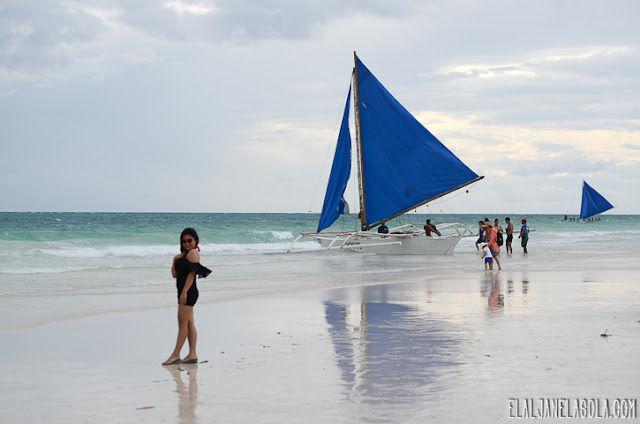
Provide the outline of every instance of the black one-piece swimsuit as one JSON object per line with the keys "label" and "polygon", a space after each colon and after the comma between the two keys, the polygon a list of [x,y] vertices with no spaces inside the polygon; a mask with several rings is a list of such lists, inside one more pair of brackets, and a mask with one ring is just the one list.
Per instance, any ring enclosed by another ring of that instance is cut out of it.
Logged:
{"label": "black one-piece swimsuit", "polygon": [[196,282],[197,276],[204,278],[210,274],[212,271],[198,263],[193,263],[187,260],[185,256],[176,260],[175,266],[176,274],[177,274],[176,281],[178,304],[180,301],[180,297],[185,286],[187,277],[192,271],[196,271],[193,283],[187,292],[187,301],[185,305],[194,306],[198,298],[199,294]]}

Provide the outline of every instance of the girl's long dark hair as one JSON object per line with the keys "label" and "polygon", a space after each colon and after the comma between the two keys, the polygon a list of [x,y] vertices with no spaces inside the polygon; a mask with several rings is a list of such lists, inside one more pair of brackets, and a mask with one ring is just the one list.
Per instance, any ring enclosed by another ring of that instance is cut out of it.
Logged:
{"label": "girl's long dark hair", "polygon": [[182,241],[185,235],[189,235],[193,237],[195,241],[195,246],[198,246],[199,240],[199,238],[195,229],[191,228],[187,228],[182,231],[182,232],[180,236],[180,251],[183,252],[185,251]]}

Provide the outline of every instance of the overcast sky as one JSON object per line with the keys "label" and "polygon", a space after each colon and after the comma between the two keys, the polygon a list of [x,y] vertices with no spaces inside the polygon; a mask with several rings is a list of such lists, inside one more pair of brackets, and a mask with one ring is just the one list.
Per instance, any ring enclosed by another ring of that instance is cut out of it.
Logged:
{"label": "overcast sky", "polygon": [[[0,211],[320,212],[353,64],[353,50],[397,99],[466,164],[485,179],[442,204],[421,211],[542,213],[579,214],[582,178],[617,206],[611,213],[640,214],[640,146],[640,1],[557,1],[299,0],[157,0],[113,1],[3,0],[0,4]],[[349,187],[347,198],[355,211],[355,192]]]}

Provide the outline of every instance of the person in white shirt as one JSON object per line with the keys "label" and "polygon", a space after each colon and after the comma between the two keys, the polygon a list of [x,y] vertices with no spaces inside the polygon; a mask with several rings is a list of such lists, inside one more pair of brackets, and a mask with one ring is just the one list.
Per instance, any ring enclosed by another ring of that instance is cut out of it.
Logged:
{"label": "person in white shirt", "polygon": [[482,246],[483,254],[482,258],[484,258],[485,268],[485,270],[493,270],[493,259],[491,251],[486,243]]}

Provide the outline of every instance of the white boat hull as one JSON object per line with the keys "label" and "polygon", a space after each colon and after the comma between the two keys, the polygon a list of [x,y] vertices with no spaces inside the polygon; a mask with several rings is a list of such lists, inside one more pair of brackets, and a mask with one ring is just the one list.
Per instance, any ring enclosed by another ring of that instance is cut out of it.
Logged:
{"label": "white boat hull", "polygon": [[427,236],[425,232],[412,224],[403,225],[392,229],[388,234],[382,234],[364,231],[352,231],[337,233],[302,233],[285,253],[295,253],[310,252],[315,250],[299,249],[294,248],[297,242],[304,237],[311,237],[326,250],[370,250],[381,255],[452,255],[456,246],[462,237],[473,234],[471,229],[460,222],[450,222],[446,223],[438,223],[433,236]]}
{"label": "white boat hull", "polygon": [[[325,237],[315,237],[316,241],[324,248],[337,248],[344,247],[350,250],[361,250],[365,249],[370,250],[380,255],[452,255],[455,248],[461,238],[460,236],[428,237],[425,235],[421,235],[399,238],[391,236],[374,239],[362,236],[355,235],[343,244],[341,243],[333,243],[335,238]],[[400,242],[400,245],[394,244],[387,244],[384,242]]]}

